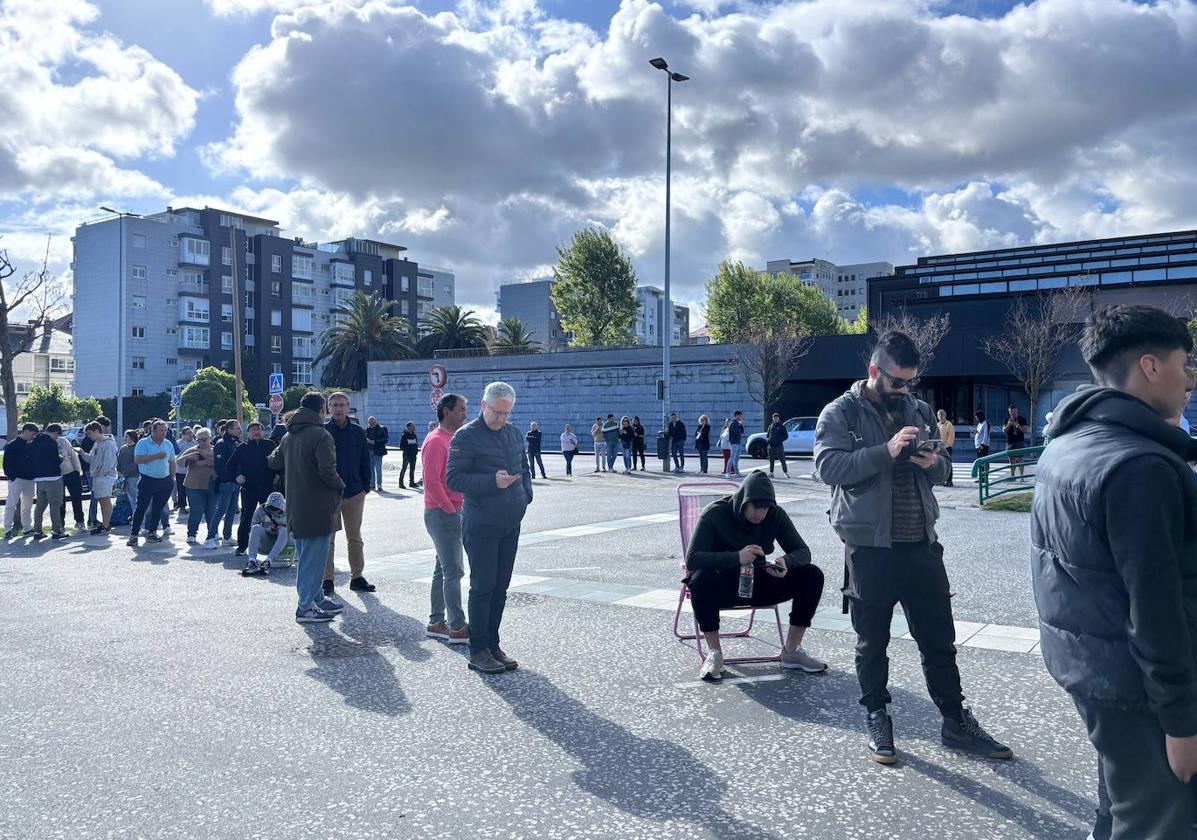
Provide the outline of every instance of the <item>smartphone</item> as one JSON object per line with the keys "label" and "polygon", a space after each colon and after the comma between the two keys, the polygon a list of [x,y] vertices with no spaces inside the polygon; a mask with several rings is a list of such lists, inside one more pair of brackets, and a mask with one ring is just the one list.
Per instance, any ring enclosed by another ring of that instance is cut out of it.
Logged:
{"label": "smartphone", "polygon": [[781,564],[773,560],[765,559],[764,564],[765,568],[771,568],[776,570],[780,570],[783,566]]}
{"label": "smartphone", "polygon": [[921,442],[917,448],[920,453],[927,453],[942,450],[946,447],[941,439],[933,439]]}

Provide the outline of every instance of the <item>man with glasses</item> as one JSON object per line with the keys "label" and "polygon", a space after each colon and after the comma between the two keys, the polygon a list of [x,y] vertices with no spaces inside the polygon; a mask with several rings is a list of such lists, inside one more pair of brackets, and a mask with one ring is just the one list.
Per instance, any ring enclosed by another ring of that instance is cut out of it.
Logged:
{"label": "man with glasses", "polygon": [[950,588],[934,526],[939,510],[931,487],[947,482],[952,470],[930,407],[909,392],[917,385],[921,354],[909,336],[895,330],[881,336],[872,354],[866,380],[855,383],[849,391],[823,409],[817,425],[815,448],[816,474],[832,488],[831,523],[845,545],[845,596],[857,636],[855,665],[865,707],[869,757],[882,765],[897,762],[889,704],[887,651],[894,606],[900,603],[919,649],[929,693],[944,718],[940,736],[944,745],[996,759],[1011,759],[1012,751],[989,736],[964,705],[955,650]]}
{"label": "man with glasses", "polygon": [[515,560],[522,520],[533,493],[524,436],[508,422],[516,397],[513,387],[503,382],[492,382],[483,390],[481,415],[460,428],[451,439],[445,478],[449,490],[462,494],[462,540],[471,565],[468,604],[470,657],[469,668],[488,675],[516,669],[517,663],[500,649],[499,630]]}

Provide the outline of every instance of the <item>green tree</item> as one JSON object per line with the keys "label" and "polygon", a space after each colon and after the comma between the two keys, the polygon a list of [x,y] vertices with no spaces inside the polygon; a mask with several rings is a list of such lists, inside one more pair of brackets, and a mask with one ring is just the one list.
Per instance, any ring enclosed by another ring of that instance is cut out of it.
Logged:
{"label": "green tree", "polygon": [[[219,368],[210,366],[197,371],[193,379],[182,391],[181,402],[177,415],[182,418],[205,420],[233,419],[236,415],[235,390],[235,377],[230,373]],[[248,420],[257,418],[257,410],[243,392],[243,416]],[[171,411],[171,418],[176,417],[176,412]]]}
{"label": "green tree", "polygon": [[431,357],[436,350],[467,349],[485,347],[489,336],[488,330],[473,310],[464,310],[460,305],[453,305],[433,308],[420,324],[421,329],[427,333],[418,343],[418,352],[421,357]]}
{"label": "green tree", "polygon": [[555,282],[549,294],[560,316],[563,329],[574,334],[571,346],[621,345],[632,341],[632,326],[637,308],[635,293],[637,278],[630,260],[607,231],[595,228],[576,232],[567,248],[558,247],[559,262],[554,269]]}
{"label": "green tree", "polygon": [[499,354],[507,352],[522,351],[538,352],[540,348],[540,342],[534,340],[533,335],[518,317],[512,317],[501,320],[491,345],[492,352],[498,351]]}
{"label": "green tree", "polygon": [[305,384],[300,384],[291,386],[285,389],[282,394],[283,400],[283,409],[284,413],[297,409],[304,394],[312,390],[311,387]]}
{"label": "green tree", "polygon": [[844,323],[842,330],[844,334],[864,335],[868,333],[868,321],[867,306],[862,306],[855,321]]}
{"label": "green tree", "polygon": [[82,398],[77,396],[74,400],[76,409],[74,414],[71,419],[77,423],[84,423],[92,421],[97,417],[104,413],[100,401],[93,397]]}
{"label": "green tree", "polygon": [[51,423],[70,424],[76,417],[78,407],[75,399],[65,394],[60,384],[54,384],[47,386],[33,385],[28,396],[19,406],[20,412],[18,423],[32,422],[42,426]]}
{"label": "green tree", "polygon": [[367,295],[358,290],[352,299],[340,305],[341,322],[325,330],[320,351],[313,361],[313,366],[327,362],[321,376],[321,384],[327,388],[338,382],[355,392],[367,388],[367,363],[371,361],[411,358],[415,354],[409,342],[406,320],[389,314],[396,301],[385,300],[376,294]]}

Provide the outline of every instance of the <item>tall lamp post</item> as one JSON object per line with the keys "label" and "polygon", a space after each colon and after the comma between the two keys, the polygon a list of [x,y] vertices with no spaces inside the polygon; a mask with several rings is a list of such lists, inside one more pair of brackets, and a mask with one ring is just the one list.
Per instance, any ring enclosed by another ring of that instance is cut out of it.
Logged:
{"label": "tall lamp post", "polygon": [[139,217],[138,214],[118,211],[106,206],[100,206],[100,210],[117,215],[120,223],[118,258],[119,271],[118,278],[118,345],[116,411],[114,434],[119,436],[124,434],[123,415],[123,408],[125,372],[125,351],[128,337],[125,331],[125,286],[127,282],[125,260],[125,218],[130,217]]}
{"label": "tall lamp post", "polygon": [[690,77],[669,70],[667,62],[661,57],[650,60],[651,66],[666,73],[667,83],[666,180],[665,221],[664,311],[663,316],[664,324],[662,336],[662,412],[663,428],[668,429],[670,397],[670,354],[672,335],[673,317],[670,286],[670,217],[671,195],[671,117],[672,83],[688,81]]}

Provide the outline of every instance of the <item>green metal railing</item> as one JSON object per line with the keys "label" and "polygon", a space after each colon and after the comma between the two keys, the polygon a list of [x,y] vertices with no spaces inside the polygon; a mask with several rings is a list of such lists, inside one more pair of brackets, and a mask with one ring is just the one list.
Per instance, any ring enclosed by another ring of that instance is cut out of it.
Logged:
{"label": "green metal railing", "polygon": [[[982,506],[991,499],[1011,493],[1026,492],[1033,489],[1037,462],[1045,446],[1034,446],[1005,451],[980,458],[974,462],[971,475],[978,482],[979,502]],[[1019,463],[1013,465],[1010,461],[1011,457],[1019,459]],[[1023,475],[1014,475],[1016,468]]]}

